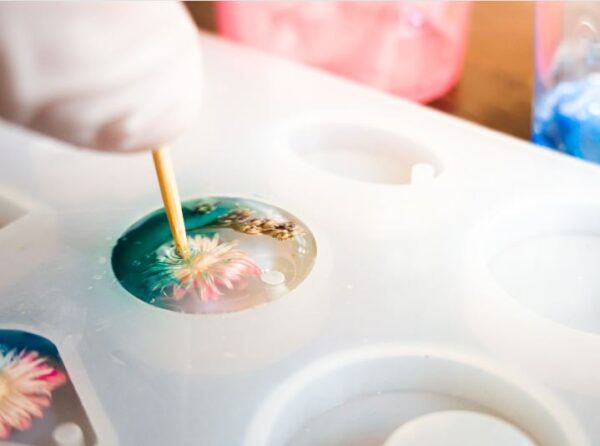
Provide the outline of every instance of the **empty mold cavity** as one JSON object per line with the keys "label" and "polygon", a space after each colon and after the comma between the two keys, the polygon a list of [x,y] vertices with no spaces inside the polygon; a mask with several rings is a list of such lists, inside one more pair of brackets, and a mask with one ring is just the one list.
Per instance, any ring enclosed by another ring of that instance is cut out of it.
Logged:
{"label": "empty mold cavity", "polygon": [[15,201],[0,195],[0,229],[17,220],[22,217],[27,213],[27,209],[23,206],[19,204]]}
{"label": "empty mold cavity", "polygon": [[558,387],[589,395],[600,395],[600,283],[596,269],[600,256],[600,202],[576,197],[550,197],[543,199],[529,199],[500,208],[483,219],[473,230],[465,246],[461,284],[464,315],[471,329],[482,343],[496,355],[517,364],[536,376]]}
{"label": "empty mold cavity", "polygon": [[441,164],[437,157],[426,148],[392,131],[380,128],[349,123],[313,122],[294,127],[288,134],[288,142],[299,157],[311,165],[340,176],[364,182],[395,185],[400,184],[421,184],[429,182],[441,172]]}
{"label": "empty mold cavity", "polygon": [[[433,349],[408,348],[389,345],[381,345],[337,354],[314,363],[287,379],[266,399],[251,424],[246,440],[246,446],[290,446],[356,444],[368,446],[408,444],[415,446],[431,444],[394,442],[402,428],[420,417],[447,411],[465,411],[472,415],[463,420],[475,436],[483,416],[508,438],[520,438],[522,445],[554,446],[585,445],[589,444],[572,417],[551,394],[542,389],[501,372],[494,366],[482,363],[470,357]],[[490,434],[479,444],[494,445],[495,438]],[[456,431],[457,438],[448,437],[444,443],[450,445],[460,440]],[[444,430],[443,417],[437,424],[438,431]],[[459,443],[463,446],[471,443]]]}
{"label": "empty mold cavity", "polygon": [[157,307],[185,313],[223,313],[234,312],[257,306],[280,298],[303,282],[312,269],[316,254],[316,243],[311,231],[297,218],[284,210],[252,199],[228,197],[210,197],[183,202],[183,211],[191,254],[189,259],[183,259],[175,252],[167,219],[163,209],[153,212],[131,226],[118,241],[113,251],[112,264],[117,279],[132,294],[142,301]]}
{"label": "empty mold cavity", "polygon": [[600,205],[592,205],[561,203],[534,203],[505,213],[494,221],[483,236],[487,239],[481,241],[485,249],[482,258],[494,281],[507,295],[540,316],[585,332],[600,333],[600,275],[597,270],[600,263]]}
{"label": "empty mold cavity", "polygon": [[539,314],[562,324],[588,332],[600,333],[600,275],[597,268],[600,263],[600,236],[594,235],[555,234],[551,236],[535,237],[518,242],[506,248],[491,259],[489,265],[494,278],[512,297]]}

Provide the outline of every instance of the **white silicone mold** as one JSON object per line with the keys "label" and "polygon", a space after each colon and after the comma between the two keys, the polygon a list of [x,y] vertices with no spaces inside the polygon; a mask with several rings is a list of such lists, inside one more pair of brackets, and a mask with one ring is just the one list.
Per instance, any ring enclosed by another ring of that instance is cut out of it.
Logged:
{"label": "white silicone mold", "polygon": [[231,314],[179,314],[159,309],[131,296],[117,282],[110,268],[110,251],[124,230],[161,202],[149,154],[126,156],[77,151],[14,129],[8,132],[0,125],[0,195],[20,205],[6,189],[28,197],[40,204],[21,217],[0,203],[11,223],[0,227],[0,327],[15,326],[44,334],[73,350],[63,358],[79,383],[89,383],[117,440],[106,445],[261,446],[333,445],[338,440],[356,440],[379,446],[402,424],[416,417],[445,410],[465,410],[493,416],[524,432],[539,446],[586,446],[600,436],[600,355],[596,273],[600,219],[600,168],[556,154],[424,108],[296,65],[203,36],[206,76],[203,114],[172,150],[181,197],[240,195],[272,203],[294,214],[313,231],[318,249],[315,266],[303,283],[281,299]]}
{"label": "white silicone mold", "polygon": [[[269,364],[286,356],[316,336],[330,310],[330,296],[327,280],[332,268],[331,247],[320,235],[319,229],[307,224],[317,242],[317,254],[311,271],[296,287],[277,299],[240,311],[210,314],[187,314],[169,311],[152,306],[128,293],[115,281],[99,281],[93,293],[109,296],[105,305],[98,308],[100,320],[111,321],[109,333],[115,344],[142,362],[159,368],[188,373],[227,374],[246,371]],[[92,265],[95,276],[113,277],[109,264]],[[115,320],[110,317],[115,305],[122,309],[122,317]],[[111,249],[110,242],[104,248]]]}
{"label": "white silicone mold", "polygon": [[[414,184],[414,167],[421,170],[420,182],[431,181],[443,170],[440,160],[428,149],[402,136],[396,131],[371,125],[362,125],[351,121],[345,122],[337,120],[309,121],[301,124],[297,123],[290,128],[287,134],[288,144],[298,157],[309,164],[323,170],[355,181],[395,185],[403,185]],[[423,168],[429,166],[427,175]]]}
{"label": "white silicone mold", "polygon": [[[281,123],[270,138],[268,151],[274,177],[270,183],[272,192],[278,197],[281,191],[296,189],[303,192],[290,197],[287,193],[284,198],[310,213],[314,207],[309,205],[312,197],[320,197],[328,202],[328,212],[313,218],[327,219],[327,223],[350,235],[379,240],[390,239],[403,232],[431,230],[429,223],[437,221],[453,206],[461,186],[460,167],[434,142],[422,134],[416,139],[394,120],[335,110],[296,116]],[[377,230],[363,230],[377,226]]]}
{"label": "white silicone mold", "polygon": [[[369,347],[337,353],[312,364],[288,378],[265,400],[252,422],[244,444],[248,446],[275,446],[293,444],[296,436],[301,435],[302,428],[313,418],[321,416],[328,411],[364,396],[384,393],[419,391],[450,396],[501,417],[523,430],[540,445],[549,446],[585,445],[589,444],[572,417],[552,395],[541,389],[477,358],[435,348],[407,347],[388,345],[375,345]],[[348,443],[357,438],[345,438],[343,430],[352,431],[356,424],[365,423],[360,418],[348,417],[343,424],[338,422],[336,436],[332,438],[313,438],[313,444],[337,444],[342,440]],[[429,397],[429,407],[422,401],[419,411],[436,411],[435,399]],[[361,417],[368,419],[369,415],[365,410]],[[376,429],[378,424],[367,428]]]}
{"label": "white silicone mold", "polygon": [[600,314],[597,310],[600,286],[594,266],[600,257],[600,202],[571,196],[521,200],[496,210],[482,220],[474,231],[465,249],[463,277],[464,310],[469,322],[477,337],[494,351],[562,388],[600,395]]}

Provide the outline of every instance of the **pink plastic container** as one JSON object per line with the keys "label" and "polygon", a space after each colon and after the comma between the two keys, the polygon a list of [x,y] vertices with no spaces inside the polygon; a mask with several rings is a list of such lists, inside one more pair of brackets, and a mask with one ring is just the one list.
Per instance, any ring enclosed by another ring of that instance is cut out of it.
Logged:
{"label": "pink plastic container", "polygon": [[468,2],[459,2],[436,0],[417,1],[369,2],[312,2],[296,1],[274,2],[217,2],[218,27],[221,34],[236,41],[300,61],[419,102],[427,102],[443,95],[456,84],[460,76],[465,48],[470,6]]}

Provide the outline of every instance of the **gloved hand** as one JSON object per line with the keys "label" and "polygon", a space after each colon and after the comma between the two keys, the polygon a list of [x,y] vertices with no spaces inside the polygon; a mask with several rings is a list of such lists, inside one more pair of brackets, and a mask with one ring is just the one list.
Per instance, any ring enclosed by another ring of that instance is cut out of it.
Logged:
{"label": "gloved hand", "polygon": [[0,117],[81,147],[126,151],[152,148],[172,140],[190,123],[200,105],[201,69],[199,41],[196,29],[184,7],[177,2],[0,2]]}

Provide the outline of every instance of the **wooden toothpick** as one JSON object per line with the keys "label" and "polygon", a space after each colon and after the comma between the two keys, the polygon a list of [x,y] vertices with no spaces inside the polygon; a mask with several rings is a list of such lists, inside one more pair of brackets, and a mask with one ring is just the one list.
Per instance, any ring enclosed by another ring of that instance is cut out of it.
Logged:
{"label": "wooden toothpick", "polygon": [[171,232],[178,252],[181,257],[186,258],[189,256],[189,249],[187,241],[186,233],[181,204],[174,173],[168,146],[164,146],[152,151],[152,154],[161,193]]}

